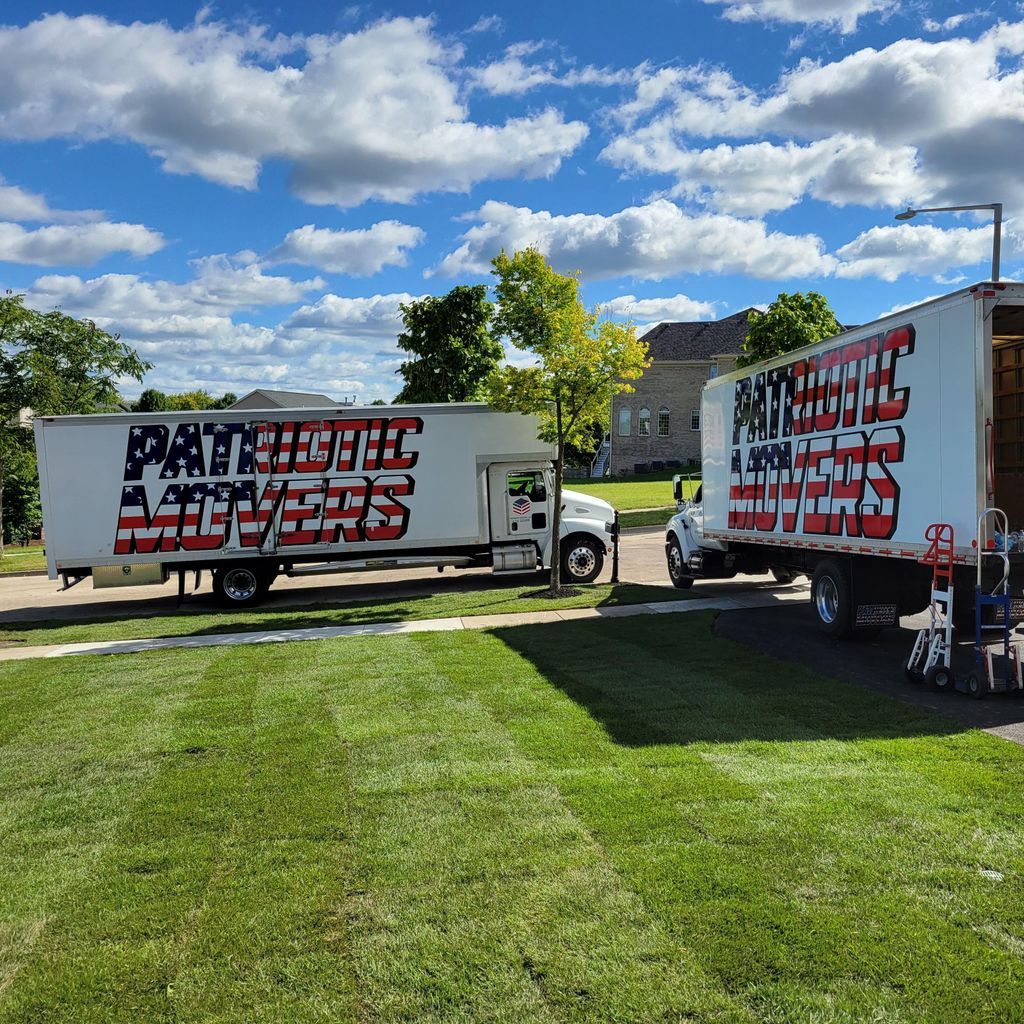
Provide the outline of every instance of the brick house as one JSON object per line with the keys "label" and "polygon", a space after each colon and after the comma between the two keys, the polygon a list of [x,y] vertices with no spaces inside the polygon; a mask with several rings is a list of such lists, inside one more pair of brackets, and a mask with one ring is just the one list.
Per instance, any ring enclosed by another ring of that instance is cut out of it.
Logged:
{"label": "brick house", "polygon": [[749,308],[717,321],[662,323],[645,334],[653,364],[635,384],[634,392],[613,396],[610,444],[610,471],[612,475],[633,474],[641,466],[648,468],[666,468],[655,463],[684,465],[701,460],[700,395],[704,383],[715,376],[731,372],[748,333],[748,316],[753,310]]}

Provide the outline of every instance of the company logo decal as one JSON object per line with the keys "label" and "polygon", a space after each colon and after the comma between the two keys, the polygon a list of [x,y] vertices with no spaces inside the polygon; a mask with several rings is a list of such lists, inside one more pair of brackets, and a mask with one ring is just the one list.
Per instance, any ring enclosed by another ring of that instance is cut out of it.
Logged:
{"label": "company logo decal", "polygon": [[532,505],[531,501],[525,497],[520,497],[515,500],[512,505],[512,514],[515,516],[525,516],[530,514]]}
{"label": "company logo decal", "polygon": [[900,360],[914,353],[916,331],[908,324],[883,334],[847,343],[736,382],[734,400],[728,525],[731,529],[836,536],[890,538],[897,528],[900,496],[898,470],[905,456],[905,434],[898,422],[907,414],[912,388],[896,386]]}
{"label": "company logo decal", "polygon": [[416,464],[419,452],[407,449],[412,438],[423,433],[422,417],[384,418],[248,423],[239,422],[162,424],[149,421],[129,426],[115,548],[116,554],[216,550],[233,543],[243,548],[275,543],[279,547],[395,540],[406,534],[411,510],[402,500],[415,492],[415,479],[409,472]]}

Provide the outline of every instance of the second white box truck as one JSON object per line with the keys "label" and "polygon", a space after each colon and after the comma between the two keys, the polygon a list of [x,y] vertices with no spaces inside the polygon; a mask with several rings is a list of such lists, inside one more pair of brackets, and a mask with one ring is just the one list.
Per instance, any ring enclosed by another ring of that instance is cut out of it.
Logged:
{"label": "second white box truck", "polygon": [[[909,308],[816,344],[709,381],[702,394],[702,485],[697,502],[680,502],[681,511],[667,524],[666,551],[670,576],[677,587],[691,586],[695,580],[771,570],[783,581],[801,572],[811,576],[813,609],[823,630],[838,636],[857,628],[895,624],[899,615],[921,611],[928,605],[931,570],[918,562],[928,546],[924,532],[931,523],[950,523],[955,530],[956,611],[972,623],[977,550],[1005,546],[978,522],[987,507],[1005,510],[1011,532],[1024,529],[1024,283],[983,283]],[[1020,599],[1024,541],[1024,533],[1008,542],[1011,595]],[[985,559],[982,567],[1002,576],[1002,559]]]}
{"label": "second white box truck", "polygon": [[[226,604],[241,606],[259,602],[278,575],[427,566],[492,567],[495,573],[535,572],[551,565],[552,448],[538,441],[536,417],[500,413],[478,404],[385,407],[187,412],[36,418],[35,426],[49,574],[70,584],[91,576],[96,587],[164,582],[172,572],[211,570],[215,591]],[[561,556],[565,581],[585,583],[596,578],[613,546],[614,510],[604,501],[568,490],[563,492]]]}

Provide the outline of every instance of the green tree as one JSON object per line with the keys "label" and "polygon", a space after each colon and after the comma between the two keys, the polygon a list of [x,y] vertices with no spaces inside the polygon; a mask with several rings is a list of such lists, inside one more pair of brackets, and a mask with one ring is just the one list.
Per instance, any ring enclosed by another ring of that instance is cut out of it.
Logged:
{"label": "green tree", "polygon": [[[0,495],[4,493],[5,454],[9,457],[18,448],[25,415],[58,415],[95,412],[121,407],[116,383],[127,378],[141,380],[150,365],[139,358],[135,351],[88,320],[78,320],[58,310],[41,313],[25,307],[23,296],[8,292],[0,301]],[[0,503],[0,550],[2,554],[3,507]]]}
{"label": "green tree", "polygon": [[27,542],[41,526],[42,518],[37,467],[32,432],[28,427],[12,427],[0,435],[0,461],[4,467],[3,488],[0,504],[4,511],[3,528],[5,542]]}
{"label": "green tree", "polygon": [[737,359],[737,366],[742,367],[771,358],[840,333],[843,329],[825,298],[817,292],[799,293],[780,293],[764,312],[751,312],[749,321],[750,327],[744,346],[743,354]]}
{"label": "green tree", "polygon": [[634,390],[629,382],[638,378],[650,364],[646,343],[636,336],[635,326],[599,318],[599,310],[588,311],[580,300],[578,276],[557,274],[537,249],[531,247],[509,256],[503,250],[492,262],[499,308],[494,321],[495,333],[508,338],[514,347],[533,356],[536,365],[521,368],[507,365],[494,372],[487,382],[491,404],[500,410],[538,414],[541,420],[540,439],[556,445],[555,480],[551,541],[552,561],[550,593],[555,597],[561,590],[560,538],[564,457],[568,444],[583,450],[593,450],[595,439],[593,424],[604,419],[614,394]]}
{"label": "green tree", "polygon": [[444,296],[423,298],[400,306],[405,329],[397,339],[398,346],[417,357],[403,363],[398,371],[406,382],[395,399],[396,403],[457,402],[479,400],[485,395],[487,377],[499,366],[503,353],[502,345],[491,336],[488,326],[494,307],[486,298],[486,285],[473,286],[457,286]]}
{"label": "green tree", "polygon": [[218,399],[203,388],[177,394],[167,394],[152,388],[143,391],[138,399],[132,406],[133,411],[141,412],[188,411],[219,410],[228,408],[238,400],[237,395],[232,392],[227,392]]}
{"label": "green tree", "polygon": [[148,388],[143,390],[138,400],[132,406],[132,410],[136,412],[161,412],[169,410],[168,396],[155,388]]}

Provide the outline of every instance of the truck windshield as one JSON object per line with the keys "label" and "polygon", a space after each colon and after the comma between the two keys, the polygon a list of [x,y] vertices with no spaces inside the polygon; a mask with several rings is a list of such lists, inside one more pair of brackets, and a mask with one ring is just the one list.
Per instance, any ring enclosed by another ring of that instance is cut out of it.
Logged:
{"label": "truck windshield", "polygon": [[541,503],[546,501],[546,491],[543,476],[540,472],[522,472],[520,473],[509,473],[508,478],[508,494],[515,497],[522,496],[528,497],[534,503]]}

